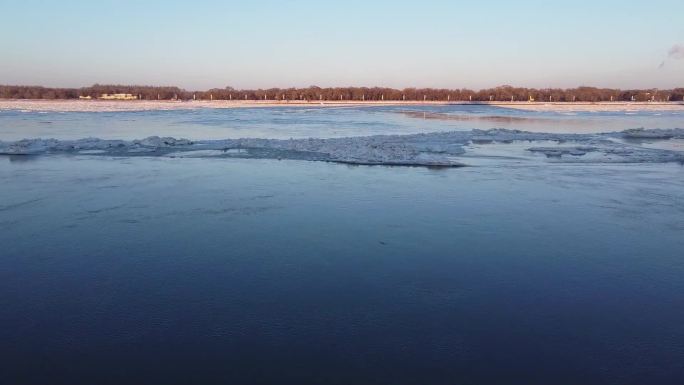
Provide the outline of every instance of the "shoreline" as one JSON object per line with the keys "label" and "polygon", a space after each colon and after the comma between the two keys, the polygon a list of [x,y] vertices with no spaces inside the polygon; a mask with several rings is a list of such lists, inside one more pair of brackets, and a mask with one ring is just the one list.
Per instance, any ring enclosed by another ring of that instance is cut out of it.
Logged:
{"label": "shoreline", "polygon": [[603,111],[608,112],[617,111],[684,111],[684,102],[529,102],[525,101],[515,102],[474,102],[460,101],[456,102],[438,101],[289,101],[268,100],[232,101],[225,100],[203,101],[141,100],[126,101],[61,99],[57,100],[33,99],[1,99],[0,104],[0,111],[49,112],[108,112],[201,109],[262,108],[277,107],[292,107],[305,108],[396,106],[435,106],[458,105],[482,105],[530,111],[549,112],[596,112]]}

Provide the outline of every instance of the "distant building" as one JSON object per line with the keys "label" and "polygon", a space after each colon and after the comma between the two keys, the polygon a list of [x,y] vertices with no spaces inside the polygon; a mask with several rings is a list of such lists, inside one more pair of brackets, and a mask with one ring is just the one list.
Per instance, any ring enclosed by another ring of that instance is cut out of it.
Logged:
{"label": "distant building", "polygon": [[79,95],[79,99],[84,99],[89,100],[93,98],[89,95],[85,96],[81,95],[80,97]]}
{"label": "distant building", "polygon": [[99,98],[99,99],[108,100],[135,100],[139,98],[135,95],[123,93],[118,93],[116,94],[102,94]]}

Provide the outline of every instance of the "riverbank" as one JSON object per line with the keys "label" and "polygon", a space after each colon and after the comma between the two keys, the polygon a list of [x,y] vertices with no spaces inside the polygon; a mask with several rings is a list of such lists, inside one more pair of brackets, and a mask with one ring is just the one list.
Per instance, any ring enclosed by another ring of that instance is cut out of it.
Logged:
{"label": "riverbank", "polygon": [[0,110],[36,111],[57,112],[106,112],[129,111],[166,110],[199,109],[204,108],[216,109],[237,108],[280,107],[355,107],[378,106],[412,106],[435,105],[471,105],[482,104],[530,111],[569,112],[632,111],[684,111],[684,102],[608,102],[592,103],[576,102],[572,103],[508,102],[477,102],[415,101],[280,101],[276,100],[250,101],[229,101],[225,100],[203,101],[138,100],[128,101],[82,100],[43,100],[7,99],[0,101]]}

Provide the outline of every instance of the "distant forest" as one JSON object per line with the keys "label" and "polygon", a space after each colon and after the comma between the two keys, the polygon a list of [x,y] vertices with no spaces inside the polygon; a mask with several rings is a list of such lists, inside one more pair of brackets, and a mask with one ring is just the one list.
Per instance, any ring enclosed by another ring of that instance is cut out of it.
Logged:
{"label": "distant forest", "polygon": [[570,89],[538,89],[504,86],[476,91],[467,89],[408,88],[403,90],[377,87],[352,87],[322,88],[314,86],[303,88],[240,90],[230,87],[200,91],[189,91],[176,87],[109,85],[96,84],[90,87],[76,88],[51,88],[36,86],[0,86],[0,98],[9,99],[77,99],[81,97],[99,98],[102,94],[124,93],[131,94],[143,100],[279,100],[328,101],[381,101],[471,101],[476,102],[499,101],[517,101],[590,102],[613,101],[684,101],[684,88],[677,88],[669,90],[647,89],[643,90],[627,90],[587,87],[581,87]]}

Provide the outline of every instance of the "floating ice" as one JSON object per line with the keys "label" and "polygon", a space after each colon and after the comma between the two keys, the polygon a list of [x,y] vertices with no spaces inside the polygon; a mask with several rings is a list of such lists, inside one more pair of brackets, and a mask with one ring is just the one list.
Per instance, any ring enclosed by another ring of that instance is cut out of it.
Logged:
{"label": "floating ice", "polygon": [[544,142],[544,146],[532,146],[527,149],[528,156],[537,153],[543,154],[552,162],[684,162],[684,153],[676,151],[643,147],[636,144],[625,143],[618,140],[632,136],[635,132],[643,138],[684,138],[684,129],[658,130],[630,130],[618,133],[590,134],[567,134],[537,133],[514,130],[493,129],[489,130],[457,131],[406,135],[390,135],[321,139],[258,139],[252,138],[196,141],[156,136],[131,141],[88,138],[78,140],[28,139],[12,142],[0,142],[0,154],[21,155],[56,153],[120,156],[148,156],[252,158],[295,159],[373,165],[406,165],[455,167],[464,165],[461,157],[467,153],[474,143],[484,149],[491,143]]}
{"label": "floating ice", "polygon": [[576,147],[558,147],[533,147],[528,149],[528,151],[533,152],[537,152],[545,154],[548,157],[560,157],[564,155],[582,156],[589,152],[597,151],[597,147],[574,146]]}
{"label": "floating ice", "polygon": [[651,129],[647,130],[643,128],[636,129],[631,129],[623,131],[623,137],[627,138],[636,139],[669,139],[677,137],[682,138],[684,135],[679,129]]}

